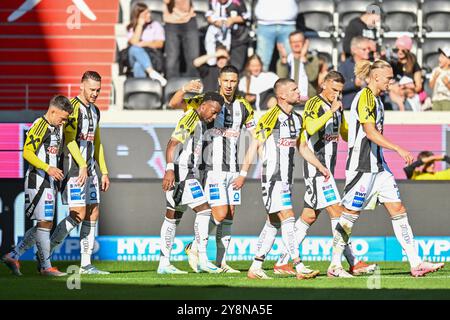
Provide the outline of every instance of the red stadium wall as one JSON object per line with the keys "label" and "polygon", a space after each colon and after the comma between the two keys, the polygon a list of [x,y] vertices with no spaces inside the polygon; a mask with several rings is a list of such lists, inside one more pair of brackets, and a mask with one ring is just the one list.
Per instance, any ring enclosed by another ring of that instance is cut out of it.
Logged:
{"label": "red stadium wall", "polygon": [[95,70],[102,75],[102,91],[97,103],[100,109],[107,109],[110,103],[111,87],[111,64],[114,60],[115,48],[115,33],[114,28],[118,14],[118,1],[95,0],[2,0],[0,4],[0,40],[2,44],[0,50],[0,110],[41,109],[46,108],[50,96],[57,93],[73,96],[77,94],[82,73],[87,70]]}

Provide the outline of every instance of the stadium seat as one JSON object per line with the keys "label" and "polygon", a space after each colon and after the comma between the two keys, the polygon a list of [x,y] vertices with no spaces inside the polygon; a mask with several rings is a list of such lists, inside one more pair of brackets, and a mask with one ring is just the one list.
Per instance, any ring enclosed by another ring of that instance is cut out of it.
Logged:
{"label": "stadium seat", "polygon": [[207,18],[206,20],[205,14],[208,10],[209,8],[209,4],[208,0],[194,0],[192,4],[193,4],[194,11],[196,12],[196,17],[198,29],[200,30],[200,33],[206,33],[206,29],[208,25]]}
{"label": "stadium seat", "polygon": [[152,18],[152,20],[162,23],[162,17],[163,13],[164,3],[162,0],[132,0],[130,8],[132,8],[129,10],[132,10],[133,5],[138,2],[142,2],[146,4],[149,8],[151,12]]}
{"label": "stadium seat", "polygon": [[324,57],[330,65],[334,64],[333,57],[333,42],[331,39],[319,38],[309,38],[310,43],[309,47],[309,51],[311,52],[315,52],[320,56]]}
{"label": "stadium seat", "polygon": [[299,14],[297,20],[300,29],[305,32],[306,37],[325,37],[329,38],[334,30],[335,30],[333,22],[334,6],[334,2],[331,0],[304,0],[299,2]]}
{"label": "stadium seat", "polygon": [[147,78],[130,78],[125,81],[124,88],[124,109],[140,110],[157,109],[161,108],[162,92],[162,88],[160,82]]}
{"label": "stadium seat", "polygon": [[[176,77],[178,78],[173,78],[168,80],[167,84],[164,89],[164,101],[166,106],[171,98],[172,98],[173,94],[189,81],[197,79],[198,78],[186,77]],[[191,93],[187,93],[186,92],[185,97],[191,97],[195,95]]]}
{"label": "stadium seat", "polygon": [[362,13],[367,11],[368,6],[372,4],[377,1],[369,0],[349,0],[347,1],[341,1],[337,3],[337,10],[339,17],[339,26],[340,30],[344,31],[347,26],[352,19],[361,15]]}
{"label": "stadium seat", "polygon": [[438,65],[438,60],[439,54],[438,49],[443,46],[449,44],[449,39],[444,39],[434,38],[432,39],[425,39],[424,43],[422,44],[423,68],[425,68],[427,72],[431,72],[432,69]]}
{"label": "stadium seat", "polygon": [[422,7],[423,17],[423,27],[425,34],[426,38],[433,38],[437,37],[442,38],[450,38],[450,1],[446,0],[439,1],[428,0],[423,3]]}
{"label": "stadium seat", "polygon": [[386,32],[382,35],[387,38],[395,38],[407,32],[412,33],[411,36],[415,34],[418,30],[417,18],[418,6],[416,2],[408,0],[403,0],[399,1],[386,1],[381,4],[381,7],[383,12],[382,29]]}

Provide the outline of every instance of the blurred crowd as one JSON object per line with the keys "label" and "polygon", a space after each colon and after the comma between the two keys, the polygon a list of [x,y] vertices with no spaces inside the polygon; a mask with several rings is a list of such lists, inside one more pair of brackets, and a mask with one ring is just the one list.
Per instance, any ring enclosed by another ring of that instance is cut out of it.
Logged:
{"label": "blurred crowd", "polygon": [[296,0],[259,0],[255,3],[253,20],[256,26],[256,42],[252,41],[250,24],[252,11],[243,0],[209,0],[209,9],[205,15],[208,24],[205,34],[201,35],[197,25],[195,8],[190,0],[164,0],[163,16],[163,25],[157,21],[152,20],[151,9],[144,3],[135,3],[131,9],[130,23],[127,27],[129,46],[120,53],[121,63],[128,77],[141,78],[149,77],[160,82],[163,87],[174,77],[199,77],[203,83],[205,91],[217,89],[217,77],[220,69],[230,63],[240,70],[242,76],[239,85],[240,91],[256,109],[268,109],[274,104],[273,85],[279,77],[290,77],[297,82],[304,102],[317,94],[326,72],[334,67],[343,74],[346,81],[342,99],[345,109],[349,109],[353,98],[360,89],[366,85],[364,80],[354,76],[355,63],[362,60],[384,59],[392,65],[395,75],[395,79],[388,94],[383,97],[386,109],[417,112],[430,110],[450,111],[450,45],[444,43],[439,50],[439,59],[428,81],[412,50],[414,40],[405,34],[397,38],[393,47],[377,46],[377,34],[374,30],[380,19],[379,13],[364,13],[349,22],[342,42],[343,49],[338,66],[333,66],[319,53],[309,50],[309,41],[302,32],[296,29],[296,21],[298,13],[298,4]]}

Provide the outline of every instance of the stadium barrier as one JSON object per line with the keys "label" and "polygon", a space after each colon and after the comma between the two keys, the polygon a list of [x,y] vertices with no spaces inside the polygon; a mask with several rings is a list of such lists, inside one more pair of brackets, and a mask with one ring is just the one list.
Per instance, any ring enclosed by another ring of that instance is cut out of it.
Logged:
{"label": "stadium barrier", "polygon": [[[93,255],[93,259],[119,261],[158,261],[160,256],[160,237],[145,237],[99,236],[96,240]],[[358,259],[365,261],[407,261],[406,256],[395,237],[353,237],[352,242],[352,248]],[[445,262],[450,261],[450,237],[417,237],[415,243],[419,251],[419,255],[425,260],[437,262]],[[300,253],[304,261],[331,261],[332,245],[332,237],[306,237],[300,248]],[[227,257],[227,261],[250,260],[254,258],[257,248],[258,236],[234,236],[231,240]],[[80,245],[79,238],[72,237],[67,239],[62,246],[55,250],[52,260],[80,260]],[[186,261],[187,257],[184,251],[184,246],[193,240],[192,236],[182,236],[175,239],[171,257],[171,261]],[[283,247],[281,237],[277,237],[273,247],[266,260],[276,260],[283,251]],[[210,239],[208,244],[207,253],[210,260],[215,260],[216,245],[214,240]],[[31,248],[22,256],[20,260],[34,260],[35,254]]]}

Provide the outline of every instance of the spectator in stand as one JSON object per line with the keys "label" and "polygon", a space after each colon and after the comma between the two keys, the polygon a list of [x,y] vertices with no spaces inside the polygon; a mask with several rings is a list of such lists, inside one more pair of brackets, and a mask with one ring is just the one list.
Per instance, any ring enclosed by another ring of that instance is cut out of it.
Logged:
{"label": "spectator in stand", "polygon": [[[204,88],[204,92],[213,91],[217,91],[218,87],[218,81],[220,69],[229,64],[230,59],[230,55],[226,49],[223,45],[217,45],[214,55],[210,55],[206,54],[195,59],[194,58],[193,64],[197,69],[200,75]],[[216,63],[213,65],[209,65],[207,62],[211,59],[215,59]]]}
{"label": "spectator in stand", "polygon": [[319,73],[318,75],[316,87],[320,89],[322,85],[326,76],[330,70],[330,67],[328,63],[327,59],[322,56],[320,56],[318,57],[319,61]]}
{"label": "spectator in stand", "polygon": [[133,6],[130,19],[130,23],[127,27],[128,33],[128,42],[130,46],[128,52],[129,65],[133,68],[133,76],[136,78],[144,78],[148,76],[153,79],[158,80],[162,86],[166,85],[167,81],[161,74],[154,69],[150,56],[147,49],[162,49],[164,46],[165,37],[163,28],[160,23],[151,20],[151,12],[145,3],[138,2]]}
{"label": "spectator in stand", "polygon": [[[209,9],[206,13],[207,20],[209,25],[205,38],[205,47],[207,54],[214,55],[216,44],[219,43],[225,46],[231,55],[231,63],[241,71],[244,67],[247,56],[247,51],[250,39],[249,34],[249,29],[245,23],[250,19],[250,14],[247,10],[244,0],[210,0]],[[214,64],[216,61],[209,61],[209,64]]]}
{"label": "spectator in stand", "polygon": [[418,156],[418,160],[410,165],[404,168],[405,173],[408,179],[415,180],[450,180],[450,169],[440,171],[436,171],[435,166],[435,161],[444,161],[448,164],[450,164],[450,157],[446,155],[435,155],[429,151],[421,151]]}
{"label": "spectator in stand", "polygon": [[273,52],[276,44],[282,44],[286,51],[286,55],[290,53],[289,40],[289,34],[295,30],[296,19],[298,12],[298,0],[257,0],[255,8],[255,13],[257,20],[257,53],[261,58],[263,62],[263,67],[265,71],[269,70]]}
{"label": "spectator in stand", "polygon": [[339,66],[338,71],[344,76],[345,80],[345,85],[344,85],[342,102],[345,110],[350,110],[351,105],[353,100],[356,95],[361,89],[365,85],[364,81],[356,77],[354,73],[355,65],[358,62],[364,60],[369,60],[370,44],[370,39],[360,36],[355,36],[351,41],[351,55]]}
{"label": "spectator in stand", "polygon": [[[395,43],[394,54],[392,54],[388,62],[390,63],[393,69],[394,76],[397,81],[398,82],[390,86],[389,96],[392,102],[395,103],[400,111],[405,111],[405,95],[408,94],[404,92],[399,82],[402,78],[406,77],[414,80],[414,90],[419,96],[420,104],[426,99],[426,94],[423,88],[422,72],[421,68],[417,62],[417,58],[411,51],[413,43],[412,39],[406,35],[397,38]],[[394,105],[392,109],[397,109]]]}
{"label": "spectator in stand", "polygon": [[166,40],[165,52],[166,56],[166,68],[167,78],[180,77],[181,45],[183,49],[182,53],[186,64],[186,76],[193,77],[199,76],[191,62],[200,55],[200,47],[199,34],[193,6],[191,0],[164,0],[165,4],[163,11],[163,20],[165,24]]}
{"label": "spectator in stand", "polygon": [[245,95],[246,100],[251,103],[255,110],[268,109],[277,103],[273,89],[274,84],[279,78],[275,73],[263,71],[263,66],[261,58],[255,54],[248,59],[245,69],[245,75],[240,79],[239,86],[239,91],[246,94]]}
{"label": "spectator in stand", "polygon": [[[351,20],[348,25],[345,29],[345,35],[343,41],[344,58],[346,59],[352,55],[351,48],[351,40],[355,37],[359,36],[364,37],[371,40],[371,51],[376,53],[376,47],[377,35],[376,28],[380,21],[381,17],[381,10],[377,4],[374,3],[368,6],[368,10],[359,17],[357,17]],[[373,10],[370,8],[376,8]]]}
{"label": "spectator in stand", "polygon": [[450,111],[450,46],[446,46],[439,49],[440,54],[439,59],[439,65],[433,71],[431,77],[430,84],[429,82],[430,87],[433,91],[432,100],[432,111]]}
{"label": "spectator in stand", "polygon": [[318,88],[316,86],[319,73],[319,60],[317,56],[308,53],[309,44],[309,40],[305,38],[304,34],[300,31],[296,30],[289,35],[289,43],[291,51],[288,55],[283,45],[279,44],[280,58],[277,64],[277,73],[280,78],[289,78],[294,79],[300,91],[301,99],[301,104],[305,103],[309,98],[315,96]]}

